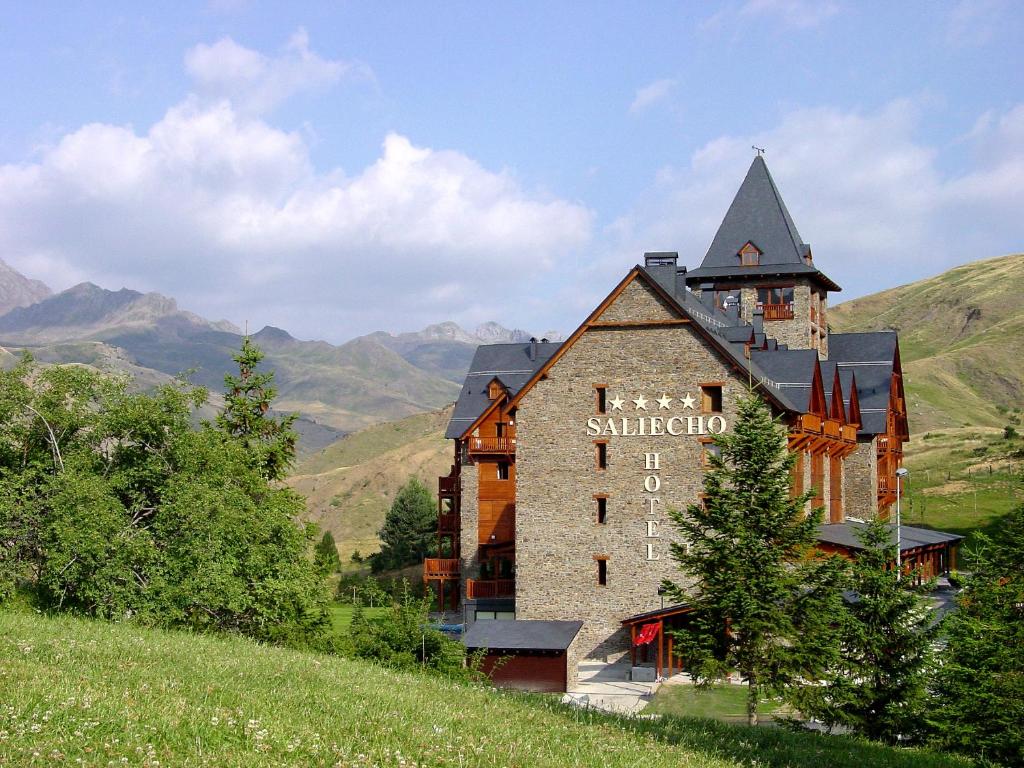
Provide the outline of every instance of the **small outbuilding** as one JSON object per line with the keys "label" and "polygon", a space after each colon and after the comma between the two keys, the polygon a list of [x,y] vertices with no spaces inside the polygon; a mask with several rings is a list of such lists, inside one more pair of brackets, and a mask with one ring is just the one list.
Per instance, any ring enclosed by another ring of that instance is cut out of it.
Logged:
{"label": "small outbuilding", "polygon": [[471,623],[461,638],[469,653],[484,651],[483,670],[497,686],[537,692],[565,692],[576,673],[576,660],[571,650],[575,639],[584,623],[580,621],[511,620],[484,620]]}

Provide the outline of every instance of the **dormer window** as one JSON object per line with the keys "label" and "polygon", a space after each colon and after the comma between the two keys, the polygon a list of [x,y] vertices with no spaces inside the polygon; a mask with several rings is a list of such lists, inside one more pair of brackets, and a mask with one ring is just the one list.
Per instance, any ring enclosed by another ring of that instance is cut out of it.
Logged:
{"label": "dormer window", "polygon": [[504,392],[504,387],[496,378],[489,383],[488,390],[488,398],[493,401],[502,396]]}
{"label": "dormer window", "polygon": [[759,262],[761,251],[752,243],[748,241],[738,252],[741,266],[758,266]]}

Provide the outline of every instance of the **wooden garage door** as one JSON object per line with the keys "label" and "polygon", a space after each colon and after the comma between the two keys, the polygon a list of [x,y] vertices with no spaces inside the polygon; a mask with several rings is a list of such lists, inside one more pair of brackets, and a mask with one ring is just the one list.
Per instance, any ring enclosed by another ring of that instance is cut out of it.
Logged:
{"label": "wooden garage door", "polygon": [[483,670],[497,686],[537,692],[564,692],[566,688],[566,656],[564,651],[531,651],[501,652],[491,652],[484,658]]}

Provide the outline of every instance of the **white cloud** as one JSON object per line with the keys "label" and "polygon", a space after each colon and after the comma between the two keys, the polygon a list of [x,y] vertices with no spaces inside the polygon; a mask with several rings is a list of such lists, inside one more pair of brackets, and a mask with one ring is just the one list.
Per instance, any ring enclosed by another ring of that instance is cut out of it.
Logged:
{"label": "white cloud", "polygon": [[644,110],[656,103],[663,100],[668,97],[676,85],[676,81],[672,79],[660,79],[649,84],[637,90],[634,98],[629,108],[629,112],[634,114]]}
{"label": "white cloud", "polygon": [[961,262],[1022,250],[1019,216],[1020,189],[1024,188],[1024,104],[980,119],[966,141],[965,170],[954,173],[942,170],[952,159],[915,138],[920,123],[936,119],[926,102],[896,100],[875,111],[845,111],[832,107],[793,109],[777,126],[756,134],[722,136],[703,145],[686,167],[664,167],[643,199],[606,229],[607,249],[596,261],[586,284],[592,287],[583,303],[589,303],[646,250],[679,250],[681,261],[692,268],[699,265],[753,157],[752,144],[767,148],[766,160],[804,240],[812,245],[817,265],[846,289],[839,299],[932,275]]}
{"label": "white cloud", "polygon": [[[221,83],[231,84],[232,99],[189,96],[146,130],[99,123],[82,126],[38,151],[33,162],[0,166],[0,250],[10,262],[60,289],[86,277],[105,286],[158,290],[178,298],[184,306],[209,316],[280,325],[300,335],[338,340],[375,327],[410,328],[454,316],[469,322],[511,315],[558,258],[588,243],[593,214],[581,205],[526,190],[509,171],[487,169],[463,153],[420,146],[396,132],[385,137],[379,159],[352,176],[337,168],[321,171],[313,167],[304,135],[280,130],[249,110],[254,97],[264,106],[298,84],[302,78],[268,74],[277,66],[261,55],[233,44],[191,58],[193,73],[207,73],[204,83],[214,82],[212,56],[222,65]],[[301,41],[299,57],[319,60]]]}
{"label": "white cloud", "polygon": [[225,37],[212,44],[199,44],[187,51],[184,58],[186,70],[193,79],[200,94],[210,96],[215,99],[228,98],[238,109],[258,114],[269,111],[294,94],[310,90],[321,90],[337,83],[346,74],[359,73],[368,74],[369,70],[363,66],[339,60],[324,59],[310,50],[308,35],[304,29],[299,29],[291,37],[279,56],[271,57],[240,45],[229,37]]}

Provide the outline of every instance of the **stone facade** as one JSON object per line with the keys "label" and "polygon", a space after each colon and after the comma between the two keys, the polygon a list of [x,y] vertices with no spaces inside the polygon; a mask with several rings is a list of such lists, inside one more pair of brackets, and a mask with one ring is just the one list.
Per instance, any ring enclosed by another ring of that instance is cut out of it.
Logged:
{"label": "stone facade", "polygon": [[[661,606],[658,588],[664,577],[678,581],[683,577],[669,554],[669,542],[676,539],[666,511],[696,503],[703,488],[703,434],[671,435],[647,422],[644,435],[592,434],[587,421],[596,418],[603,428],[610,417],[621,434],[621,419],[682,417],[674,425],[679,432],[689,417],[700,417],[705,433],[709,414],[701,414],[701,383],[723,385],[723,419],[730,426],[735,419],[735,401],[748,388],[690,326],[589,328],[522,400],[517,417],[516,613],[518,619],[574,619],[586,622],[578,637],[580,657],[604,657],[628,650],[628,637],[619,624],[623,618]],[[645,284],[634,280],[599,319],[598,323],[661,320],[678,317]],[[608,414],[595,414],[594,384],[607,385]],[[607,440],[607,469],[597,469],[595,440]],[[595,495],[607,494],[607,522],[597,523]],[[607,585],[598,585],[598,558],[607,560]],[[666,395],[673,398],[666,409],[656,401]],[[680,400],[688,395],[696,400],[690,409]],[[624,401],[620,411],[613,407],[617,397]],[[646,454],[658,454],[656,468]]]}
{"label": "stone facade", "polygon": [[460,470],[461,496],[461,526],[460,530],[461,580],[461,601],[466,601],[466,580],[479,578],[480,572],[478,535],[479,519],[479,474],[477,466],[464,460]]}
{"label": "stone facade", "polygon": [[878,477],[876,455],[877,435],[859,441],[857,450],[846,459],[846,483],[847,515],[861,519],[873,519],[878,516],[877,495]]}

